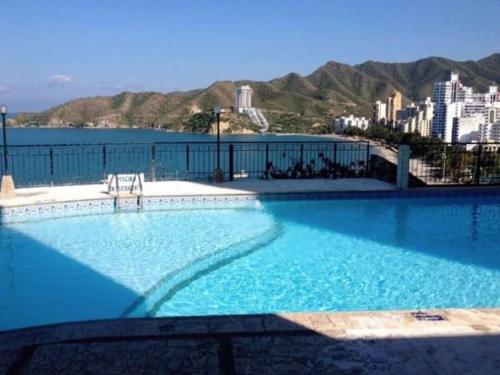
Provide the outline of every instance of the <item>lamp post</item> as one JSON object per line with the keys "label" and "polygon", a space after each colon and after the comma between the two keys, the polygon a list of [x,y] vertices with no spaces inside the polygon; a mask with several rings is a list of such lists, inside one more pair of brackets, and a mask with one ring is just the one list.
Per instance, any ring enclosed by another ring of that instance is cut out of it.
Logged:
{"label": "lamp post", "polygon": [[3,167],[4,165],[3,175],[7,175],[8,167],[7,151],[6,130],[6,123],[7,107],[4,105],[2,105],[0,110],[2,118],[3,134]]}
{"label": "lamp post", "polygon": [[1,182],[0,193],[0,198],[5,198],[9,197],[13,195],[15,190],[14,183],[11,175],[8,175],[8,157],[7,150],[6,127],[6,123],[7,107],[3,104],[0,109],[0,113],[2,117],[3,137],[3,173]]}
{"label": "lamp post", "polygon": [[219,183],[223,182],[224,181],[224,177],[223,172],[220,167],[220,117],[222,110],[220,106],[216,106],[212,109],[216,117],[217,129],[217,160],[216,169],[215,169],[213,178],[214,182]]}

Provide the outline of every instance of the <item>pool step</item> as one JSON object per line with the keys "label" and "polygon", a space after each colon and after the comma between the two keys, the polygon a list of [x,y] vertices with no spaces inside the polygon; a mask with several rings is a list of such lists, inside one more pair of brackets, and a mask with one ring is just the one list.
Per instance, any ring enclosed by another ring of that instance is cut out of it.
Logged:
{"label": "pool step", "polygon": [[127,197],[115,196],[113,202],[115,212],[134,211],[143,210],[143,199],[142,195],[135,195],[137,196]]}

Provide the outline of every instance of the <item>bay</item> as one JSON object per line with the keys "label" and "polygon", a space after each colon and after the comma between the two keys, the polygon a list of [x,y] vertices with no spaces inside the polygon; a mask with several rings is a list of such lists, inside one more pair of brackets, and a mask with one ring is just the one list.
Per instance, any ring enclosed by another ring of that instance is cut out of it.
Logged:
{"label": "bay", "polygon": [[[165,142],[195,142],[216,141],[216,136],[214,135],[169,132],[146,129],[87,129],[65,128],[7,128],[8,145],[31,145],[64,144],[89,144],[112,143],[142,143]],[[324,137],[307,135],[278,135],[268,134],[262,135],[258,134],[252,135],[228,135],[224,134],[220,136],[222,141],[230,141],[247,142],[264,141],[268,142],[281,141],[299,142],[302,141],[325,141],[332,140]]]}

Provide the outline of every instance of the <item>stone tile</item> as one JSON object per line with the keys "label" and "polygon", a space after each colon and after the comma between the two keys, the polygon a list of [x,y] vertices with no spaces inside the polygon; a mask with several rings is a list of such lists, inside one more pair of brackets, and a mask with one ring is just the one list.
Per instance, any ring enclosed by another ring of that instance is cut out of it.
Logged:
{"label": "stone tile", "polygon": [[211,319],[210,318],[209,327],[210,332],[215,333],[240,332],[244,332],[245,330],[244,319],[235,317],[219,317]]}
{"label": "stone tile", "polygon": [[[261,373],[266,374],[391,373],[495,373],[500,366],[500,324],[495,323],[496,310],[446,310],[448,320],[441,322],[417,321],[406,312],[328,313],[304,313],[260,316],[212,317],[119,320],[98,322],[88,322],[8,332],[0,336],[0,362],[3,366],[1,373],[15,362],[21,352],[11,349],[23,345],[39,345],[23,371],[28,373],[218,373],[219,338],[209,338],[211,334],[226,333],[233,345],[234,361],[239,374]],[[151,335],[204,334],[206,338],[178,339],[168,337],[152,339]],[[86,339],[89,343],[66,343],[43,344],[59,339]],[[122,341],[97,342],[97,338],[107,336],[114,341],[119,334],[127,338]],[[253,336],[246,336],[249,332],[258,333]]]}
{"label": "stone tile", "polygon": [[243,323],[245,327],[245,331],[248,332],[262,332],[265,330],[263,320],[261,317],[247,317],[243,319]]}
{"label": "stone tile", "polygon": [[492,310],[494,309],[478,309],[477,312],[477,317],[482,320],[481,321],[482,323],[489,324],[500,324],[500,309]]}
{"label": "stone tile", "polygon": [[314,330],[313,324],[309,319],[309,315],[305,313],[304,314],[294,313],[292,314],[288,314],[266,315],[263,319],[265,329],[269,331],[279,330],[288,331],[295,331]]}
{"label": "stone tile", "polygon": [[0,349],[0,374],[7,374],[12,368],[18,359],[20,359],[23,353],[24,349],[25,348],[21,348],[17,349]]}
{"label": "stone tile", "polygon": [[170,340],[166,341],[139,341],[83,344],[59,344],[42,346],[38,348],[25,368],[22,374],[153,374],[169,373],[184,374],[218,374],[217,342],[212,340]]}
{"label": "stone tile", "polygon": [[328,337],[335,340],[347,339],[349,338],[346,330],[341,328],[321,328],[323,329],[318,329],[317,332],[326,337]]}
{"label": "stone tile", "polygon": [[413,340],[412,344],[414,349],[420,353],[433,367],[439,373],[462,374],[494,374],[500,372],[500,340],[499,336],[478,335],[472,336],[437,337],[430,339]]}
{"label": "stone tile", "polygon": [[333,329],[335,328],[335,324],[331,321],[329,317],[332,314],[324,313],[311,313],[313,314],[308,314],[308,318],[311,322],[315,330],[324,330]]}
{"label": "stone tile", "polygon": [[[209,333],[210,329],[210,321],[201,317],[197,318],[180,318],[175,321],[175,323],[168,323],[161,326],[160,330],[167,333],[167,332],[179,334],[188,334],[205,333]],[[169,327],[171,329],[165,329]]]}
{"label": "stone tile", "polygon": [[376,312],[378,313],[351,313],[343,315],[342,318],[345,322],[346,325],[350,328],[360,328],[383,329],[389,329],[402,327],[400,323],[397,319],[393,318],[392,314],[388,314],[382,313]]}
{"label": "stone tile", "polygon": [[409,348],[399,341],[383,340],[334,340],[324,336],[290,337],[244,338],[233,339],[233,348],[237,372],[239,374],[336,374],[367,373],[371,374],[384,373],[413,373],[418,374],[431,373],[432,370],[425,360],[415,355]]}

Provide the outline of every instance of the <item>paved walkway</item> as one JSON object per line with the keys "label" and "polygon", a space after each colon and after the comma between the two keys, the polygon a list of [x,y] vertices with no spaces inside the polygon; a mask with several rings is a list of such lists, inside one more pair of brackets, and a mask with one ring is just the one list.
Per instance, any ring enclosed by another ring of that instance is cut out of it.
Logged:
{"label": "paved walkway", "polygon": [[[283,193],[306,192],[353,191],[394,190],[394,185],[379,180],[363,178],[324,180],[320,179],[310,180],[275,180],[271,181],[257,180],[237,180],[220,184],[215,184],[198,182],[178,181],[148,182],[144,184],[144,196],[171,196],[194,195],[220,195],[243,194]],[[0,207],[4,207],[44,203],[96,199],[113,199],[106,191],[107,187],[104,183],[99,185],[84,185],[17,189],[14,197],[7,199],[0,199]]]}
{"label": "paved walkway", "polygon": [[419,320],[410,312],[322,313],[213,317],[170,318],[116,320],[59,325],[0,333],[0,373],[37,374],[318,374],[498,374],[500,370],[500,309],[442,310],[427,311],[423,317],[429,319],[443,319],[438,321]]}

